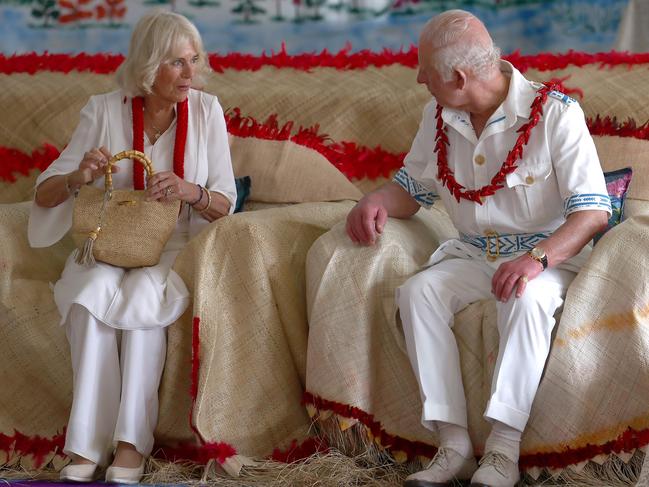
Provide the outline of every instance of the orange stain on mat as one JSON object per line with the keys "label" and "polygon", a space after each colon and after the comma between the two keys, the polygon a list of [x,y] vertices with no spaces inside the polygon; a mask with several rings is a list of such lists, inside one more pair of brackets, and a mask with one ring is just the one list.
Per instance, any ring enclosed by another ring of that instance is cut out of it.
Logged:
{"label": "orange stain on mat", "polygon": [[566,346],[569,340],[567,338],[577,340],[582,339],[596,332],[605,330],[616,331],[622,331],[645,324],[649,318],[649,303],[644,307],[621,313],[610,315],[599,319],[593,323],[584,325],[568,332],[566,338],[555,338],[554,346]]}

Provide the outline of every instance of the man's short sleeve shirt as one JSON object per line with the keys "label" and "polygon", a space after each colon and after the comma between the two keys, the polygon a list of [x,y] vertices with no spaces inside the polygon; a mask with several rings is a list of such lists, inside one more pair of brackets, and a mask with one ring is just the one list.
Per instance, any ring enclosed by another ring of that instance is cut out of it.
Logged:
{"label": "man's short sleeve shirt", "polygon": [[[434,150],[436,127],[436,103],[434,99],[425,106],[421,124],[402,168],[393,179],[408,191],[422,206],[429,206],[435,198],[440,197],[460,234],[482,235],[486,232],[511,233],[554,232],[572,212],[591,209],[611,211],[610,202],[595,146],[586,126],[583,112],[576,101],[559,92],[551,92],[543,108],[543,117],[532,131],[528,144],[524,146],[523,158],[518,160],[518,169],[507,176],[506,186],[494,195],[485,198],[482,205],[462,199],[458,202],[437,178],[437,156]],[[467,189],[476,189],[489,184],[494,175],[498,172],[520,134],[516,131],[529,120],[530,107],[540,85],[527,80],[510,64],[503,61],[500,69],[511,78],[507,98],[491,116],[478,140],[467,112],[444,108],[442,114],[449,140],[448,154],[449,168],[454,172],[456,180]]]}

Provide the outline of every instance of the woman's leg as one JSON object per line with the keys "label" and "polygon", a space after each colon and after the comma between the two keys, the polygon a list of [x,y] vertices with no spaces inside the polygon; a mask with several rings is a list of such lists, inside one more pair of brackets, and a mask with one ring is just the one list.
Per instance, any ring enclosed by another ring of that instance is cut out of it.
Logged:
{"label": "woman's leg", "polygon": [[113,447],[113,434],[119,408],[120,384],[120,368],[117,343],[116,330],[100,322],[82,306],[76,304],[71,307],[66,324],[66,334],[70,343],[73,374],[73,401],[67,429],[64,452],[73,458],[73,463],[82,463],[84,458],[100,465],[108,465]]}
{"label": "woman's leg", "polygon": [[113,439],[118,445],[113,465],[128,468],[139,467],[142,458],[150,455],[154,442],[153,433],[157,424],[158,414],[158,390],[166,355],[166,328],[155,328],[148,330],[126,330],[122,331],[121,354],[122,386],[118,417]]}

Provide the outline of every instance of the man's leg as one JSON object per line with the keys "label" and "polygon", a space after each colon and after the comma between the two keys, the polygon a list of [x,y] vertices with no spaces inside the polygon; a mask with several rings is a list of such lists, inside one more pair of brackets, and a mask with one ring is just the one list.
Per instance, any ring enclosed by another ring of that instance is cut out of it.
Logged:
{"label": "man's leg", "polygon": [[472,481],[479,485],[502,486],[514,485],[518,478],[518,459],[522,432],[525,428],[551,345],[551,334],[555,324],[554,313],[562,305],[566,290],[575,274],[566,270],[548,269],[529,282],[523,295],[519,298],[512,297],[507,303],[498,302],[499,351],[492,382],[491,397],[484,416],[493,423],[492,431],[485,446],[485,455]]}
{"label": "man's leg", "polygon": [[427,428],[438,431],[441,449],[426,470],[408,477],[406,486],[422,486],[442,485],[456,478],[469,479],[476,467],[467,427],[466,403],[462,381],[458,349],[452,329],[454,315],[470,303],[490,296],[492,269],[482,262],[462,259],[449,259],[421,272],[410,279],[396,291],[409,359],[418,382],[423,405],[422,422]]}

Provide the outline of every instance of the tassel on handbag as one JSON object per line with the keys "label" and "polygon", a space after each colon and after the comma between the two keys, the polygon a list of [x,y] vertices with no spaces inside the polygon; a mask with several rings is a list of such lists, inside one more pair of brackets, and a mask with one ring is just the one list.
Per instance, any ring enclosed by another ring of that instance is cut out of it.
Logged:
{"label": "tassel on handbag", "polygon": [[93,254],[94,243],[96,240],[100,231],[101,231],[101,227],[97,227],[94,231],[91,232],[83,245],[82,249],[76,253],[75,261],[77,264],[89,267],[92,267],[96,265],[96,261]]}

